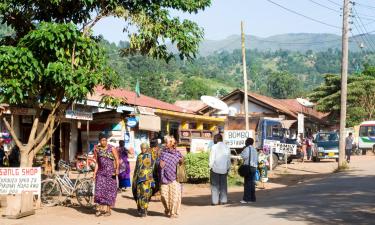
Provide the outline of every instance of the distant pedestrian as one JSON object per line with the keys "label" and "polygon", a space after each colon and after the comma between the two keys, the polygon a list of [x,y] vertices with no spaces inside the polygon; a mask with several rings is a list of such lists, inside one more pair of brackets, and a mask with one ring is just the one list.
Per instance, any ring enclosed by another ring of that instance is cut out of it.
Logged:
{"label": "distant pedestrian", "polygon": [[5,167],[4,163],[4,159],[6,156],[4,148],[3,144],[4,146],[4,139],[0,138],[0,167]]}
{"label": "distant pedestrian", "polygon": [[113,207],[115,203],[117,194],[117,183],[116,178],[119,172],[119,163],[118,152],[115,147],[112,146],[107,143],[107,136],[102,133],[98,135],[100,144],[95,147],[94,152],[95,158],[97,163],[94,172],[95,185],[95,189],[94,202],[98,204],[96,212],[96,216],[104,215],[105,216],[111,216],[111,207]]}
{"label": "distant pedestrian", "polygon": [[244,165],[249,165],[250,167],[250,171],[249,175],[245,176],[244,179],[244,193],[243,200],[241,200],[241,203],[247,203],[254,202],[256,201],[255,188],[256,172],[258,165],[258,154],[256,150],[253,145],[255,140],[251,138],[247,138],[245,142],[245,147],[241,154],[241,156],[244,162]]}
{"label": "distant pedestrian", "polygon": [[20,167],[20,151],[18,147],[19,146],[14,146],[11,151],[11,152],[8,157],[9,159],[9,167]]}
{"label": "distant pedestrian", "polygon": [[258,166],[259,176],[259,180],[261,184],[260,188],[265,188],[265,183],[268,182],[268,174],[267,167],[269,164],[267,158],[269,157],[264,153],[265,151],[266,150],[262,149],[259,151],[258,158]]}
{"label": "distant pedestrian", "polygon": [[181,195],[182,193],[181,188],[181,184],[177,180],[177,166],[183,163],[183,157],[181,153],[176,149],[176,140],[172,137],[168,136],[166,139],[166,146],[163,150],[160,155],[159,168],[159,173],[161,185],[161,198],[163,205],[165,209],[165,214],[169,217],[178,217],[181,204]]}
{"label": "distant pedestrian", "polygon": [[133,184],[132,189],[134,198],[137,204],[137,208],[139,216],[146,217],[149,204],[149,202],[153,194],[153,188],[156,186],[154,177],[153,177],[156,159],[154,154],[150,150],[147,144],[143,143],[141,146],[141,153],[138,155],[134,172],[133,179]]}
{"label": "distant pedestrian", "polygon": [[125,148],[125,142],[122,140],[120,140],[119,143],[118,153],[119,157],[119,176],[118,174],[119,182],[119,188],[123,191],[128,188],[131,187],[130,173],[131,171],[129,162],[128,157],[129,159],[129,154],[131,154],[128,149]]}
{"label": "distant pedestrian", "polygon": [[312,156],[312,154],[313,140],[312,135],[308,135],[308,136],[305,140],[306,147],[307,159],[307,160],[311,160]]}
{"label": "distant pedestrian", "polygon": [[227,178],[231,165],[231,157],[230,159],[231,154],[230,150],[223,142],[223,138],[221,134],[214,135],[213,145],[210,152],[209,161],[210,172],[211,190],[211,205],[223,204],[227,204]]}
{"label": "distant pedestrian", "polygon": [[350,163],[351,151],[352,153],[353,145],[353,141],[354,141],[351,131],[348,136],[347,138],[346,136],[345,145],[345,153],[347,162]]}

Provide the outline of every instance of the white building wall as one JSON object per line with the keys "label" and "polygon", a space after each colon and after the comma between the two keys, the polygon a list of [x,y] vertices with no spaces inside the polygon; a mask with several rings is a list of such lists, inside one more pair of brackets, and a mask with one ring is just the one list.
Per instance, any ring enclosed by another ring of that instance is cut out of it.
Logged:
{"label": "white building wall", "polygon": [[[251,113],[271,113],[274,112],[270,110],[254,103],[249,101],[248,108],[248,112]],[[243,111],[243,107],[241,103],[240,102],[236,102],[228,105],[230,109],[232,108],[236,110],[236,113],[244,113]]]}

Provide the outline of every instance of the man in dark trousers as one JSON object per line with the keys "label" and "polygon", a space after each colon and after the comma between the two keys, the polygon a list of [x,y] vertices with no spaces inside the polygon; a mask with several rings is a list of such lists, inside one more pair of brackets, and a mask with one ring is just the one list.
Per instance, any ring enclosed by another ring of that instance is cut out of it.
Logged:
{"label": "man in dark trousers", "polygon": [[245,203],[243,204],[254,202],[256,201],[255,190],[255,182],[256,170],[258,166],[258,155],[257,150],[253,147],[254,141],[255,140],[251,138],[247,138],[245,142],[245,147],[241,154],[241,156],[243,159],[245,165],[249,165],[250,167],[250,173],[249,175],[244,177],[244,193],[243,200],[241,200],[241,203]]}

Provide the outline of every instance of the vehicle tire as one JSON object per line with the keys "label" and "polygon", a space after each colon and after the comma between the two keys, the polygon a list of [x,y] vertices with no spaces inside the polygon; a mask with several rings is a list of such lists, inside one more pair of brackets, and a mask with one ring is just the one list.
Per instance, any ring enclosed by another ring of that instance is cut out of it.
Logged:
{"label": "vehicle tire", "polygon": [[335,161],[338,162],[339,160],[339,158],[336,158]]}
{"label": "vehicle tire", "polygon": [[290,157],[288,158],[287,159],[287,164],[289,164],[294,160]]}
{"label": "vehicle tire", "polygon": [[43,206],[52,207],[50,206],[55,206],[59,204],[60,204],[62,195],[61,190],[60,184],[57,181],[53,179],[46,179],[48,180],[43,180],[41,183],[41,202]]}
{"label": "vehicle tire", "polygon": [[362,149],[362,155],[366,155],[366,151],[368,151],[366,149]]}
{"label": "vehicle tire", "polygon": [[312,159],[313,162],[317,162],[318,160],[316,156],[313,156]]}
{"label": "vehicle tire", "polygon": [[76,197],[78,202],[82,207],[89,208],[93,208],[94,206],[94,184],[92,179],[83,179],[81,180],[80,180],[75,191]]}

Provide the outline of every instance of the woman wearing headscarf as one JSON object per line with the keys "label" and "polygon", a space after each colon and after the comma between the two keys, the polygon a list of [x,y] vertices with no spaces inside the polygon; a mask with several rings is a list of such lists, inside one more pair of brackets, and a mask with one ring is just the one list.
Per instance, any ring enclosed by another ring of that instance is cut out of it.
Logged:
{"label": "woman wearing headscarf", "polygon": [[119,144],[118,152],[119,156],[119,177],[118,175],[119,181],[119,188],[122,190],[127,189],[125,188],[131,187],[130,175],[131,169],[130,171],[130,166],[128,158],[129,158],[129,154],[131,154],[125,147],[125,143],[122,139],[121,141],[120,139]]}
{"label": "woman wearing headscarf", "polygon": [[137,208],[139,216],[143,217],[147,217],[147,211],[150,199],[152,195],[152,190],[155,186],[155,182],[154,180],[153,173],[155,165],[155,156],[151,153],[147,144],[142,142],[141,147],[141,154],[138,155],[137,159],[134,173],[133,178],[133,184],[132,186],[133,196],[137,204]]}
{"label": "woman wearing headscarf", "polygon": [[105,216],[111,216],[111,207],[113,207],[115,203],[117,194],[117,184],[116,177],[119,171],[119,162],[118,153],[115,147],[112,146],[107,143],[107,136],[102,133],[99,136],[99,145],[96,146],[94,150],[94,155],[97,163],[94,172],[95,185],[95,189],[94,202],[98,204],[96,216],[104,215]]}
{"label": "woman wearing headscarf", "polygon": [[175,146],[176,142],[173,137],[168,136],[166,139],[166,145],[165,149],[161,152],[160,156],[159,169],[159,173],[161,185],[161,199],[165,209],[165,214],[170,217],[176,217],[179,215],[179,211],[181,203],[181,184],[177,182],[177,165],[183,163],[183,157],[181,153],[177,150]]}

